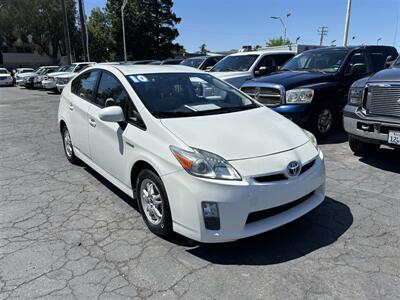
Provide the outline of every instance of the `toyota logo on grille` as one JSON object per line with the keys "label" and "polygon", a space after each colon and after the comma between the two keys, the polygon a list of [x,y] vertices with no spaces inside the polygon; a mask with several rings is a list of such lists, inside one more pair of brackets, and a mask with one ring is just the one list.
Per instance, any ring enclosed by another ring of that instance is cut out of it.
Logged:
{"label": "toyota logo on grille", "polygon": [[255,99],[258,99],[260,94],[260,89],[258,86],[255,90],[255,97],[254,95]]}
{"label": "toyota logo on grille", "polygon": [[289,177],[293,177],[298,176],[301,170],[301,166],[299,162],[297,161],[293,161],[289,163],[287,167],[287,173]]}
{"label": "toyota logo on grille", "polygon": [[397,105],[398,103],[400,106],[400,97],[397,101]]}

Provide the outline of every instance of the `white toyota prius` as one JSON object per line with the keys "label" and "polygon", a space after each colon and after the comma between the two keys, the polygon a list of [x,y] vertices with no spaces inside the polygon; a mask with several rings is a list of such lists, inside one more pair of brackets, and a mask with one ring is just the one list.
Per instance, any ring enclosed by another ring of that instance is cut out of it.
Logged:
{"label": "white toyota prius", "polygon": [[325,199],[325,169],[323,155],[313,135],[278,114],[256,102],[232,86],[207,73],[183,66],[121,65],[97,65],[84,71],[67,84],[63,91],[60,102],[58,116],[66,157],[72,164],[80,159],[128,195],[137,199],[143,219],[151,231],[159,235],[166,235],[174,231],[192,239],[203,242],[220,242],[231,241],[265,232],[299,218],[319,205]]}

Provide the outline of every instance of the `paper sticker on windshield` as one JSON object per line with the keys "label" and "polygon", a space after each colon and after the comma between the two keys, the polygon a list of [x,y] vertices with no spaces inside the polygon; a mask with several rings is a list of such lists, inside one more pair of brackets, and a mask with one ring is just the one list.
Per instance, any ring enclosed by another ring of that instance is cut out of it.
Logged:
{"label": "paper sticker on windshield", "polygon": [[140,83],[147,82],[150,81],[143,75],[133,75],[129,77],[136,83]]}

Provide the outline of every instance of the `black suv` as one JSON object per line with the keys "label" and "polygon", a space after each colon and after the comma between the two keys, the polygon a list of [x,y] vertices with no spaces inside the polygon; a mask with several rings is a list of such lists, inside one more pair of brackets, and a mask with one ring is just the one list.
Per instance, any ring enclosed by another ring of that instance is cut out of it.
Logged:
{"label": "black suv", "polygon": [[332,47],[315,49],[303,52],[290,60],[277,72],[261,78],[246,82],[240,89],[265,105],[282,114],[296,123],[309,129],[319,137],[326,137],[331,131],[335,122],[339,120],[343,109],[347,101],[349,89],[353,82],[359,79],[381,70],[390,65],[398,56],[398,52],[394,47],[386,46],[359,46],[355,47]]}

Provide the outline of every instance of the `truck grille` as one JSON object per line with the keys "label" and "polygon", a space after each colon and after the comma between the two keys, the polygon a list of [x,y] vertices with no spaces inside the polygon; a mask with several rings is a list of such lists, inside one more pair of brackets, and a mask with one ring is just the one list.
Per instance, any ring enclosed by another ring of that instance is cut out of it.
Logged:
{"label": "truck grille", "polygon": [[282,97],[280,90],[276,88],[264,87],[242,87],[242,91],[259,102],[267,106],[272,107],[276,106],[281,105],[281,101]]}
{"label": "truck grille", "polygon": [[400,117],[400,84],[393,85],[389,84],[383,84],[379,85],[368,85],[367,106],[367,113],[375,115],[389,116]]}

